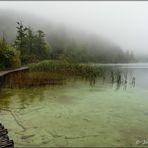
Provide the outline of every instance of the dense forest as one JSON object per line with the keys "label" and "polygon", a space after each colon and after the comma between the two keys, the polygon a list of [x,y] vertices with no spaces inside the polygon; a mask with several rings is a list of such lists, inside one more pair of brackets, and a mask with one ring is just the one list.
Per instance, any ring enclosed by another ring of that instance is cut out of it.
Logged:
{"label": "dense forest", "polygon": [[53,24],[49,22],[42,21],[38,22],[39,19],[31,17],[26,18],[25,16],[22,21],[17,21],[20,19],[15,12],[13,16],[8,13],[1,13],[0,18],[0,30],[1,34],[0,43],[0,68],[3,69],[7,68],[18,67],[25,64],[37,62],[46,59],[60,59],[75,63],[117,63],[121,63],[136,62],[132,51],[128,51],[124,52],[120,47],[111,42],[96,35],[91,34],[82,32],[81,31],[77,31],[57,25]]}

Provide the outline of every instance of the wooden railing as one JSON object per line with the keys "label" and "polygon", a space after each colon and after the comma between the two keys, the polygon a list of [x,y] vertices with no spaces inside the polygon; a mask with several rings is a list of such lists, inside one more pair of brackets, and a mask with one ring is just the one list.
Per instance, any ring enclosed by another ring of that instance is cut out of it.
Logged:
{"label": "wooden railing", "polygon": [[27,67],[22,67],[20,68],[19,68],[11,70],[4,71],[0,71],[0,77],[2,77],[11,73],[19,72],[20,71],[24,71],[30,69]]}

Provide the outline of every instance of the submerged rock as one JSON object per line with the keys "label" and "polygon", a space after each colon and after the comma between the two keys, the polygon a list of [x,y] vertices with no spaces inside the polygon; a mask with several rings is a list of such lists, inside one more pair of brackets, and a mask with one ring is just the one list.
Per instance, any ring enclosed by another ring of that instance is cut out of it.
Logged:
{"label": "submerged rock", "polygon": [[142,141],[141,140],[137,140],[136,143],[136,145],[142,144]]}
{"label": "submerged rock", "polygon": [[32,135],[25,135],[20,138],[24,139],[26,139],[36,136],[34,134]]}
{"label": "submerged rock", "polygon": [[144,140],[142,144],[144,145],[148,145],[148,141]]}
{"label": "submerged rock", "polygon": [[136,145],[140,145],[140,144],[144,145],[148,145],[148,140],[137,140],[136,143]]}

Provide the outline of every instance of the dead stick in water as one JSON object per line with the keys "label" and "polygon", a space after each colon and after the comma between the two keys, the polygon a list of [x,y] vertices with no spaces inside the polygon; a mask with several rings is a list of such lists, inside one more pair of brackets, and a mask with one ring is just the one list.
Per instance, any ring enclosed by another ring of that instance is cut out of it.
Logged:
{"label": "dead stick in water", "polygon": [[72,137],[66,136],[63,138],[68,139],[75,139],[84,138],[93,137],[97,137],[101,135],[88,135],[84,136],[86,135],[82,136]]}
{"label": "dead stick in water", "polygon": [[24,130],[26,130],[26,129],[18,120],[15,115],[12,111],[12,110],[7,109],[5,108],[1,108],[0,110],[6,111],[10,113],[13,117],[16,123]]}

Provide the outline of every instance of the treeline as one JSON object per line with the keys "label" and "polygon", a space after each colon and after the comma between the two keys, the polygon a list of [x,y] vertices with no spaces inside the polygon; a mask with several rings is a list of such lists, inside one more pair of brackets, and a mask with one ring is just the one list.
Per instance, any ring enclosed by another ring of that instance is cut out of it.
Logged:
{"label": "treeline", "polygon": [[1,37],[0,42],[0,69],[5,69],[14,67],[18,67],[18,66],[30,63],[34,63],[42,60],[49,59],[60,59],[65,60],[70,62],[81,63],[91,62],[106,63],[122,63],[135,62],[135,59],[133,53],[133,52],[126,51],[128,52],[124,52],[117,46],[113,45],[113,44],[103,40],[101,42],[101,39],[97,39],[97,37],[79,35],[73,36],[72,34],[68,34],[63,31],[55,32],[57,31],[49,32],[47,29],[47,37],[45,37],[45,33],[41,30],[34,31],[31,27],[27,27],[22,24],[22,22],[17,22],[16,33],[15,41],[14,42],[10,44],[11,43],[8,44],[5,37]]}
{"label": "treeline", "polygon": [[88,62],[88,63],[92,62],[99,63],[124,63],[135,62],[136,60],[132,51],[123,51],[120,47],[113,43],[97,35],[75,30],[71,30],[63,27],[55,27],[57,28],[52,31],[51,30],[46,28],[47,42],[51,44],[52,50],[52,57],[54,58],[61,57],[73,62],[84,63]]}
{"label": "treeline", "polygon": [[22,23],[21,22],[17,22],[17,34],[16,39],[14,45],[15,48],[20,51],[20,55],[21,63],[24,64],[35,62],[39,61],[40,60],[46,59],[50,57],[50,53],[51,49],[50,45],[46,42],[45,37],[45,35],[43,31],[41,30],[39,30],[35,32],[29,27],[24,27]]}
{"label": "treeline", "polygon": [[16,26],[17,32],[17,34],[15,42],[10,44],[8,43],[7,42],[4,36],[0,39],[0,69],[6,69],[16,67],[20,67],[18,66],[26,64],[28,63],[37,62],[37,61],[49,58],[50,54],[50,47],[45,40],[45,35],[43,31],[39,30],[37,32],[33,32],[33,30],[29,27],[24,27],[22,23],[21,22],[17,22],[17,28]]}

